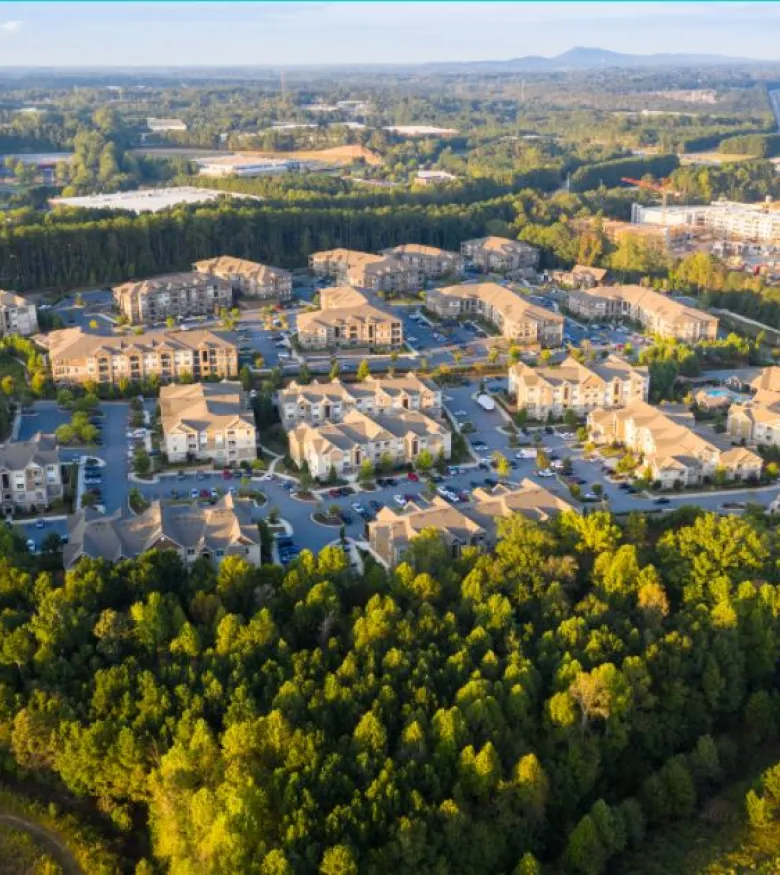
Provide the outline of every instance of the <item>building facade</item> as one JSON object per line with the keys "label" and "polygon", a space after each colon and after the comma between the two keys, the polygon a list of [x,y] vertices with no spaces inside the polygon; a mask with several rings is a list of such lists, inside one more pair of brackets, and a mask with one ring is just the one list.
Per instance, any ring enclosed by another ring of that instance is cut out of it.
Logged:
{"label": "building facade", "polygon": [[411,263],[392,256],[373,254],[341,248],[313,253],[309,259],[310,271],[318,276],[331,278],[338,283],[386,293],[401,293],[418,291],[422,283],[422,275],[418,267]]}
{"label": "building facade", "polygon": [[459,253],[448,251],[435,247],[418,244],[405,244],[383,251],[383,255],[395,258],[414,267],[424,279],[435,279],[447,276],[459,277],[463,275],[465,263],[463,256]]}
{"label": "building facade", "polygon": [[60,385],[72,385],[93,382],[105,385],[114,385],[124,381],[138,383],[154,379],[162,383],[175,382],[185,378],[197,381],[212,378],[234,378],[238,376],[238,348],[231,333],[205,330],[177,331],[150,331],[141,335],[107,336],[84,332],[79,327],[52,332],[47,336],[48,350],[54,382]]}
{"label": "building facade", "polygon": [[607,269],[577,264],[570,271],[553,271],[552,276],[553,282],[574,289],[586,289],[595,287],[603,284],[608,273]]}
{"label": "building facade", "polygon": [[38,433],[28,441],[11,441],[0,448],[0,493],[2,497],[2,509],[4,514],[10,514],[18,510],[23,512],[42,511],[51,506],[52,502],[63,498],[63,486],[60,457],[54,437]]}
{"label": "building facade", "polygon": [[717,336],[718,318],[669,296],[638,285],[618,285],[614,286],[598,286],[588,290],[573,291],[568,295],[567,306],[572,313],[586,320],[627,319],[641,324],[647,331],[661,336],[691,342],[702,340],[714,340]]}
{"label": "building facade", "polygon": [[339,476],[350,476],[358,473],[364,461],[369,461],[376,466],[386,459],[394,466],[402,466],[413,462],[426,449],[434,459],[441,455],[446,459],[451,456],[451,432],[443,425],[420,412],[404,411],[391,416],[370,416],[353,409],[338,423],[330,423],[317,426],[303,424],[289,431],[290,456],[299,467],[306,463],[313,478],[327,478],[332,470]]}
{"label": "building facade", "polygon": [[533,304],[520,295],[501,285],[491,282],[478,283],[468,283],[429,290],[426,294],[426,308],[441,318],[481,317],[498,328],[504,338],[526,345],[535,344],[545,347],[558,347],[562,345],[564,320],[559,314]]}
{"label": "building facade", "polygon": [[23,297],[14,293],[0,290],[0,336],[4,337],[13,334],[28,336],[39,332],[36,306]]}
{"label": "building facade", "polygon": [[349,412],[356,410],[369,416],[387,415],[408,410],[420,412],[434,419],[440,418],[442,411],[442,391],[437,385],[410,372],[405,376],[390,378],[369,378],[365,381],[349,384],[336,380],[325,383],[314,382],[308,385],[300,385],[294,381],[277,394],[277,405],[283,426],[289,430],[301,424],[317,425],[326,422],[340,422]]}
{"label": "building facade", "polygon": [[218,566],[227,556],[237,556],[255,567],[261,564],[260,537],[258,527],[252,516],[252,502],[226,494],[214,505],[173,505],[156,501],[146,510],[135,516],[123,516],[119,510],[109,515],[100,515],[89,509],[72,515],[69,519],[69,537],[63,553],[63,563],[66,570],[72,567],[83,557],[113,561],[134,558],[150,550],[172,550],[188,567],[200,558]]}
{"label": "building facade", "polygon": [[647,401],[649,386],[649,375],[646,367],[635,367],[614,355],[610,355],[604,361],[582,364],[570,356],[557,367],[533,368],[523,363],[517,363],[509,368],[509,394],[515,399],[518,409],[524,409],[534,419],[544,419],[551,415],[559,418],[569,409],[581,416],[596,408],[609,408],[626,406],[636,400]]}
{"label": "building facade", "polygon": [[461,245],[461,253],[468,262],[475,267],[485,272],[508,273],[537,268],[539,261],[539,250],[523,242],[495,236],[480,238],[463,241]]}
{"label": "building facade", "polygon": [[292,296],[292,275],[289,271],[230,256],[221,256],[216,258],[200,261],[193,265],[195,270],[202,274],[216,277],[231,284],[234,292],[248,297],[269,300],[288,301]]}
{"label": "building facade", "polygon": [[319,310],[300,314],[297,319],[298,343],[305,349],[322,349],[346,347],[393,349],[403,345],[403,323],[400,318],[370,304],[364,295],[350,286],[324,288],[320,293],[321,303]]}
{"label": "building facade", "polygon": [[257,459],[257,434],[253,412],[249,408],[248,399],[239,382],[221,382],[162,386],[159,399],[166,455],[170,462],[209,460],[224,466],[235,466],[244,461]]}
{"label": "building facade", "polygon": [[183,273],[160,276],[153,279],[122,284],[113,289],[115,303],[131,324],[147,324],[164,321],[169,317],[180,319],[197,316],[213,315],[223,308],[231,308],[233,304],[233,290],[230,283],[214,275],[193,271]]}

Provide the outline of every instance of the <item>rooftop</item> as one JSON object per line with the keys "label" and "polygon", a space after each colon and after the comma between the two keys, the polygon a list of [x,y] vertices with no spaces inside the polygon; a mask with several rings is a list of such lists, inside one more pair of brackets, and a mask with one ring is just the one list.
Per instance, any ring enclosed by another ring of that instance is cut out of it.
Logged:
{"label": "rooftop", "polygon": [[92,357],[100,350],[109,355],[126,355],[132,352],[136,353],[200,349],[205,346],[209,346],[222,348],[227,345],[235,346],[235,334],[228,332],[216,332],[206,329],[197,329],[188,331],[164,330],[153,330],[137,334],[115,335],[97,331],[86,331],[78,327],[53,331],[44,336],[51,358],[62,358],[75,359]]}
{"label": "rooftop", "polygon": [[179,205],[211,203],[221,197],[241,198],[258,201],[263,199],[252,196],[202,188],[182,186],[169,188],[149,189],[75,197],[52,198],[49,203],[53,206],[64,206],[91,209],[124,210],[139,214],[146,212],[158,212]]}
{"label": "rooftop", "polygon": [[163,429],[166,435],[175,430],[191,432],[201,432],[211,429],[224,430],[235,424],[254,428],[255,423],[253,414],[247,411],[247,399],[240,383],[224,381],[220,383],[203,383],[179,385],[174,384],[161,387],[159,399]]}

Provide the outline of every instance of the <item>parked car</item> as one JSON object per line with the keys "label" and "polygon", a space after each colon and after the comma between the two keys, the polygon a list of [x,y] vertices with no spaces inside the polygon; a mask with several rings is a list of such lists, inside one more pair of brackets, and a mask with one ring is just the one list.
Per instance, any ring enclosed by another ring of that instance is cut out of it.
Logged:
{"label": "parked car", "polygon": [[38,520],[37,518],[35,525],[36,529],[41,529],[45,528],[46,522],[43,518],[39,518]]}
{"label": "parked car", "polygon": [[399,494],[393,496],[394,501],[399,507],[404,508],[408,502],[405,497]]}
{"label": "parked car", "polygon": [[383,505],[382,503],[376,500],[371,500],[369,503],[372,509],[376,512],[382,509]]}
{"label": "parked car", "polygon": [[664,496],[660,496],[654,499],[654,504],[659,505],[666,505],[670,504],[670,499]]}
{"label": "parked car", "polygon": [[35,553],[37,548],[36,547],[36,542],[32,539],[27,539],[26,544],[27,548],[30,553]]}
{"label": "parked car", "polygon": [[550,478],[554,477],[554,472],[549,469],[536,469],[534,472],[535,475],[542,478]]}
{"label": "parked car", "polygon": [[356,501],[351,504],[352,509],[357,513],[362,515],[365,511],[364,507],[361,503]]}
{"label": "parked car", "polygon": [[193,500],[198,498],[200,493],[198,489],[197,488],[193,488],[190,492],[190,496]]}
{"label": "parked car", "polygon": [[346,511],[340,511],[340,515],[343,525],[350,525],[354,522],[354,518]]}
{"label": "parked car", "polygon": [[225,468],[222,472],[222,476],[223,480],[229,480],[233,477],[232,473],[229,469]]}
{"label": "parked car", "polygon": [[328,490],[328,494],[330,498],[336,498],[340,497],[341,494],[340,489],[335,488]]}
{"label": "parked car", "polygon": [[407,479],[410,481],[417,482],[419,481],[419,476],[414,472],[410,471],[407,475]]}

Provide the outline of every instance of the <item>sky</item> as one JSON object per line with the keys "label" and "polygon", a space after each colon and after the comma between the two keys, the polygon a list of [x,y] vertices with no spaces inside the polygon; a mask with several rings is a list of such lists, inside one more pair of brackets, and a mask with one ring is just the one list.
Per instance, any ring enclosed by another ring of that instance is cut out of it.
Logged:
{"label": "sky", "polygon": [[426,62],[506,59],[530,54],[553,55],[575,46],[590,46],[637,54],[672,52],[718,54],[780,61],[780,3],[650,2],[555,2],[497,3],[413,2],[179,2],[0,3],[0,66],[264,66]]}

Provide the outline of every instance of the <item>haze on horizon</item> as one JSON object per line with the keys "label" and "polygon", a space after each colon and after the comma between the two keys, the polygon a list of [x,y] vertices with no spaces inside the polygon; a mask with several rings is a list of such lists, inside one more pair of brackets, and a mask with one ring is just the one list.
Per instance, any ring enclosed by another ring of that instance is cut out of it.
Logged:
{"label": "haze on horizon", "polygon": [[376,64],[500,60],[538,54],[552,56],[579,45],[637,54],[670,52],[710,54],[779,61],[776,36],[780,22],[780,5],[759,3],[602,3],[453,3],[412,2],[124,3],[8,3],[0,4],[0,66],[43,67],[212,67]]}

